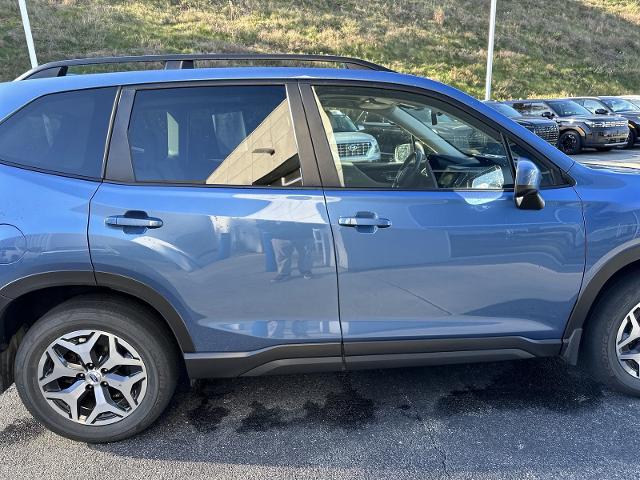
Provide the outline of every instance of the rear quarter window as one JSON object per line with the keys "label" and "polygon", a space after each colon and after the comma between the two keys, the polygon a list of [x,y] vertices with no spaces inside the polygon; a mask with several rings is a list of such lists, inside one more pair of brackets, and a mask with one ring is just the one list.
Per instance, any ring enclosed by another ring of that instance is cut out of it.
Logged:
{"label": "rear quarter window", "polygon": [[20,166],[57,173],[94,178],[101,178],[104,150],[116,88],[100,88],[94,89],[50,94],[36,99],[0,123],[0,161]]}

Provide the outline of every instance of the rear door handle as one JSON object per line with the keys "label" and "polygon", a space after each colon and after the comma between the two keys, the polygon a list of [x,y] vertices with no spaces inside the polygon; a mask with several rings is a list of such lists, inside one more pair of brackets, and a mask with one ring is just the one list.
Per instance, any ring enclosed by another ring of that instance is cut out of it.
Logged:
{"label": "rear door handle", "polygon": [[142,217],[142,218],[124,215],[109,216],[105,220],[105,225],[116,227],[128,227],[151,228],[158,228],[163,226],[163,222],[161,219],[149,217]]}

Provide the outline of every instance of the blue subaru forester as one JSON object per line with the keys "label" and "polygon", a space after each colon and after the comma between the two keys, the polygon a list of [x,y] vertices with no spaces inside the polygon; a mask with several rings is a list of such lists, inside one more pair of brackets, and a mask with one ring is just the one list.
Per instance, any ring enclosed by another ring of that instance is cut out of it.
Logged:
{"label": "blue subaru forester", "polygon": [[[183,372],[191,378],[223,377],[521,359],[560,355],[572,364],[584,363],[596,377],[630,394],[640,395],[640,177],[631,170],[581,166],[520,125],[460,91],[426,79],[395,73],[361,60],[338,57],[279,55],[171,55],[62,61],[41,66],[0,87],[0,385],[4,390],[14,381],[28,410],[51,430],[72,439],[95,442],[122,440],[148,427],[164,411]],[[125,66],[135,70],[98,73],[108,65]]]}

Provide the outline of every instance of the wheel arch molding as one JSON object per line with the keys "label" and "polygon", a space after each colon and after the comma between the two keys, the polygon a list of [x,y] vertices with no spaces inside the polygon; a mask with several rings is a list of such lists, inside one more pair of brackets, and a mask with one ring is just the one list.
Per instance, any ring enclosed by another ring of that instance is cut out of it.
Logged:
{"label": "wheel arch molding", "polygon": [[[143,303],[159,314],[175,337],[176,342],[182,353],[195,352],[195,346],[184,320],[175,307],[158,291],[144,283],[124,275],[119,274],[87,270],[85,271],[51,271],[29,275],[9,283],[0,288],[0,298],[4,299],[2,313],[15,301],[28,294],[54,287],[77,287],[98,288],[108,290],[134,298]],[[0,327],[4,330],[4,318]]]}
{"label": "wheel arch molding", "polygon": [[626,248],[605,261],[582,288],[569,318],[563,336],[563,347],[561,355],[572,364],[576,364],[583,330],[592,312],[601,296],[619,279],[628,275],[640,273],[640,243]]}

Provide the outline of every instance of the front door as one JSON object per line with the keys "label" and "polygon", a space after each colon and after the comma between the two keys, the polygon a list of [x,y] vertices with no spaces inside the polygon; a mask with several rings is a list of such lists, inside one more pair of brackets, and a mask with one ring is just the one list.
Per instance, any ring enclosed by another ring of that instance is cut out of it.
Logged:
{"label": "front door", "polygon": [[[318,105],[316,112],[328,136],[326,163],[336,164],[332,173],[325,165],[325,193],[337,256],[341,316],[346,356],[373,353],[399,353],[408,347],[396,340],[418,340],[496,337],[542,341],[554,339],[557,344],[578,293],[582,277],[585,247],[581,206],[576,193],[555,168],[481,120],[471,117],[439,99],[400,91],[354,86],[324,86],[307,89],[306,105]],[[545,207],[541,210],[518,210],[513,201],[513,160],[525,155],[538,164],[543,173]],[[344,143],[330,117],[344,114],[352,120],[353,130]],[[379,151],[376,157],[351,157],[353,143]]]}
{"label": "front door", "polygon": [[[119,119],[116,123],[107,172],[122,176],[127,169],[112,165],[129,163],[131,179],[113,179],[102,184],[92,201],[89,237],[93,263],[100,283],[101,272],[126,276],[147,285],[168,300],[185,322],[196,352],[249,352],[285,344],[322,343],[329,346],[323,353],[341,356],[335,264],[323,193],[318,186],[318,173],[308,137],[299,132],[307,123],[293,120],[302,111],[297,87],[292,90],[299,98],[291,98],[285,85],[219,85],[175,87],[147,88],[123,92],[118,115],[129,106],[130,118],[124,119],[126,139],[118,138]],[[113,142],[126,141],[126,148]]]}

